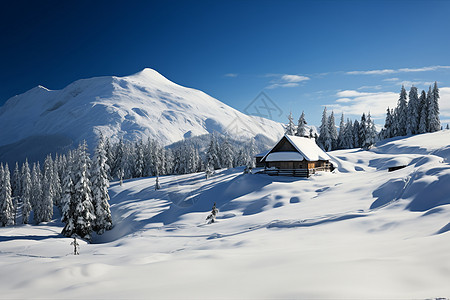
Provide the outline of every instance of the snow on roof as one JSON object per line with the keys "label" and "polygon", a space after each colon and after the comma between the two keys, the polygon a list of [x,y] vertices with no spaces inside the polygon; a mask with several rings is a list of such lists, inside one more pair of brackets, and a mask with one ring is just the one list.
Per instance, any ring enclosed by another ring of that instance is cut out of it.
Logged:
{"label": "snow on roof", "polygon": [[271,153],[266,157],[265,161],[269,162],[272,161],[303,161],[304,159],[304,157],[298,152],[294,152],[290,151],[292,152],[275,152]]}
{"label": "snow on roof", "polygon": [[[330,157],[316,144],[315,139],[295,136],[285,135],[286,138],[307,161],[330,160]],[[272,155],[271,151],[272,152],[276,145],[267,153]],[[269,156],[267,155],[263,157],[262,161],[267,160],[265,159]]]}
{"label": "snow on roof", "polygon": [[309,161],[330,160],[330,157],[316,144],[315,139],[295,136],[286,135],[286,137],[297,150]]}

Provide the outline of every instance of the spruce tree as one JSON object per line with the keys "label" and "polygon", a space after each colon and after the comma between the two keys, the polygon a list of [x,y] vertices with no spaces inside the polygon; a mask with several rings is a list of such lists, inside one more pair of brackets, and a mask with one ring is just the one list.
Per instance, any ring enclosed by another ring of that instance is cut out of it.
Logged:
{"label": "spruce tree", "polygon": [[328,125],[329,120],[327,116],[327,109],[325,106],[322,116],[322,121],[321,123],[319,136],[317,141],[319,146],[325,151],[330,151],[332,147],[332,144],[330,132],[330,128],[329,123]]}
{"label": "spruce tree", "polygon": [[217,169],[221,168],[220,162],[219,159],[218,146],[216,137],[213,132],[210,136],[210,142],[209,146],[207,150],[207,165],[211,166],[212,168]]}
{"label": "spruce tree", "polygon": [[428,129],[428,106],[426,94],[424,90],[422,90],[419,100],[420,104],[420,118],[418,130],[418,133],[426,133]]}
{"label": "spruce tree", "polygon": [[352,120],[348,119],[345,127],[344,138],[344,149],[350,149],[354,148],[353,126]]}
{"label": "spruce tree", "polygon": [[407,133],[408,135],[417,134],[420,120],[420,106],[418,93],[416,87],[412,86],[409,93],[408,111],[407,118]]}
{"label": "spruce tree", "polygon": [[297,130],[295,135],[300,137],[304,137],[308,136],[307,134],[306,125],[307,123],[305,119],[305,115],[303,111],[298,121],[298,123]]}
{"label": "spruce tree", "polygon": [[358,136],[359,134],[360,147],[367,149],[368,147],[368,142],[367,135],[368,137],[367,127],[368,127],[367,125],[365,113],[363,113],[361,117],[361,120],[359,124],[359,131]]}
{"label": "spruce tree", "polygon": [[402,86],[399,99],[397,104],[396,115],[396,127],[397,131],[396,136],[404,136],[406,135],[408,107],[407,109],[407,94],[405,89],[403,85]]}
{"label": "spruce tree", "polygon": [[22,194],[21,198],[22,202],[22,223],[24,224],[28,224],[29,218],[31,211],[32,187],[32,183],[29,165],[27,159],[23,165],[22,164],[21,178]]}
{"label": "spruce tree", "polygon": [[110,230],[112,227],[112,219],[110,210],[108,190],[109,185],[108,174],[109,167],[107,163],[107,154],[105,150],[105,142],[102,136],[101,136],[95,149],[93,158],[91,171],[92,181],[92,200],[96,218],[93,225],[93,230],[102,235],[106,230]]}
{"label": "spruce tree", "polygon": [[428,103],[428,116],[429,132],[434,132],[439,131],[441,127],[440,123],[439,114],[439,90],[437,86],[437,82],[435,82],[433,87],[432,89],[430,85]]}
{"label": "spruce tree", "polygon": [[220,153],[222,157],[221,156],[221,160],[223,163],[223,167],[228,168],[232,168],[233,166],[233,159],[234,155],[232,147],[229,140],[228,136],[226,136],[221,146],[221,151]]}
{"label": "spruce tree", "polygon": [[21,180],[20,182],[21,176],[18,162],[15,163],[15,168],[13,174],[13,179],[11,183],[12,193],[13,197],[15,197],[20,196],[21,192]]}
{"label": "spruce tree", "polygon": [[36,206],[37,209],[34,212],[34,218],[37,223],[46,222],[50,221],[53,215],[53,200],[55,196],[53,183],[54,177],[53,166],[53,162],[50,155],[48,155],[44,163],[44,170],[42,184],[41,183],[42,189],[42,196],[39,205]]}
{"label": "spruce tree", "polygon": [[334,112],[332,111],[328,121],[329,130],[331,143],[331,150],[335,150],[337,147],[338,133],[335,124]]}
{"label": "spruce tree", "polygon": [[353,132],[354,146],[355,148],[359,148],[363,146],[361,146],[360,135],[360,125],[358,121],[359,120],[355,120],[355,122],[353,124]]}
{"label": "spruce tree", "polygon": [[36,165],[34,162],[31,175],[32,182],[31,203],[33,214],[33,216],[34,222],[38,224],[40,221],[40,214],[42,210],[41,206],[42,206],[43,189],[42,186],[42,176],[39,164],[39,161]]}
{"label": "spruce tree", "polygon": [[344,115],[342,112],[341,116],[339,128],[339,131],[337,141],[337,149],[346,149],[345,140],[344,135],[345,137],[345,132],[346,126],[344,120]]}
{"label": "spruce tree", "polygon": [[90,172],[91,162],[87,152],[87,146],[84,140],[79,146],[76,152],[73,163],[72,170],[73,178],[67,179],[65,186],[65,196],[63,214],[63,221],[65,224],[62,234],[68,237],[76,236],[90,241],[95,219],[95,213],[92,201],[91,183],[89,179],[90,177]]}
{"label": "spruce tree", "polygon": [[0,165],[0,222],[1,226],[6,226],[14,224],[14,208],[12,200],[12,192],[10,178],[10,173],[9,168],[7,163],[4,168],[2,163]]}
{"label": "spruce tree", "polygon": [[295,135],[296,131],[295,129],[295,125],[293,119],[292,113],[291,111],[288,117],[288,124],[286,126],[285,134],[288,135]]}

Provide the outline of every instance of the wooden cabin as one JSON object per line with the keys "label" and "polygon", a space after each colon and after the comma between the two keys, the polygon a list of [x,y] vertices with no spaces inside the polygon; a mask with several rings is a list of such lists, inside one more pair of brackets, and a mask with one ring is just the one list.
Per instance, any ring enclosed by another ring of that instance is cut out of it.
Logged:
{"label": "wooden cabin", "polygon": [[261,164],[264,164],[265,172],[270,175],[278,175],[295,176],[308,177],[318,171],[333,171],[333,166],[330,162],[330,158],[316,143],[314,138],[300,137],[296,136],[284,135],[271,150],[267,152],[265,156],[260,160]]}

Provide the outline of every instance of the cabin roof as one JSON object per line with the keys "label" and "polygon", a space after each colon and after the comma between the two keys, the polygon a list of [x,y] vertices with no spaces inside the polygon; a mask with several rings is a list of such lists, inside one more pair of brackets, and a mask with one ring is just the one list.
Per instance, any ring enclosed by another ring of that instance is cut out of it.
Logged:
{"label": "cabin roof", "polygon": [[[273,152],[277,145],[285,138],[297,151],[305,160],[309,161],[330,160],[330,157],[316,144],[315,139],[295,136],[285,135],[280,140],[260,161],[268,161],[270,155],[270,161],[292,161],[295,155],[293,154],[286,154],[286,152],[277,151]],[[274,156],[271,155],[276,153],[281,153]],[[300,160],[297,155],[295,160]]]}

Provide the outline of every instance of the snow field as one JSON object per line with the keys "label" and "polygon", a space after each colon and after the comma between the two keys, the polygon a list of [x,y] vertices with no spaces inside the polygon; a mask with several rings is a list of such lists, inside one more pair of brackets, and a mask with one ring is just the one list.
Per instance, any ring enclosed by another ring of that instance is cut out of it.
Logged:
{"label": "snow field", "polygon": [[[449,225],[450,217],[450,171],[448,145],[450,130],[407,138],[388,140],[370,151],[344,150],[329,153],[338,168],[334,173],[321,173],[309,178],[272,177],[258,174],[242,176],[243,168],[217,171],[216,175],[205,181],[203,173],[160,177],[161,190],[154,191],[155,178],[127,180],[121,187],[116,181],[110,187],[111,207],[115,227],[101,236],[95,236],[92,244],[80,243],[80,256],[72,256],[71,240],[59,235],[63,225],[57,220],[43,225],[0,228],[0,261],[2,298],[146,298],[169,299],[253,298],[303,298],[390,299],[450,297]],[[205,219],[215,201],[219,210],[216,224],[205,225]],[[387,168],[401,163],[409,166],[393,172],[387,172]]]}

